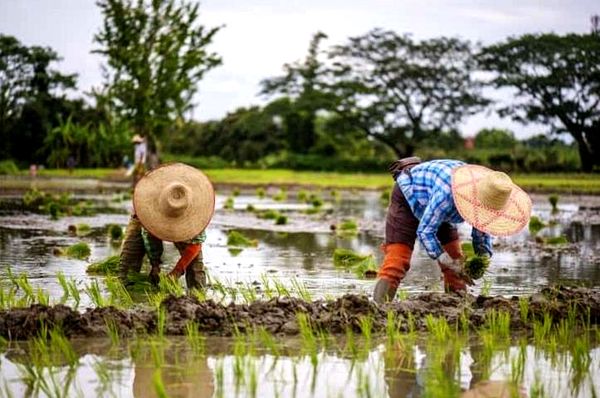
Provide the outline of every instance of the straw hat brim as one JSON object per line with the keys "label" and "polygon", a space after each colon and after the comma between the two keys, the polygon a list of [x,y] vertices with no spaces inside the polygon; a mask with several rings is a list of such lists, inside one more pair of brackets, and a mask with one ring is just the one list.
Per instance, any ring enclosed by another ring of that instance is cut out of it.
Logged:
{"label": "straw hat brim", "polygon": [[527,225],[531,215],[532,203],[527,193],[513,183],[513,188],[505,206],[499,210],[488,207],[479,200],[477,182],[495,171],[485,167],[476,165],[465,165],[454,169],[452,175],[452,192],[455,205],[462,218],[478,230],[496,236],[507,236],[517,233]]}
{"label": "straw hat brim", "polygon": [[[164,241],[177,242],[188,240],[196,236],[205,229],[213,216],[215,205],[215,194],[212,184],[205,174],[193,167],[181,163],[163,164],[148,173],[136,184],[133,197],[134,210],[142,225],[154,236]],[[188,205],[178,216],[168,216],[160,211],[159,197],[166,187],[174,183],[179,183],[188,187],[190,192]]]}

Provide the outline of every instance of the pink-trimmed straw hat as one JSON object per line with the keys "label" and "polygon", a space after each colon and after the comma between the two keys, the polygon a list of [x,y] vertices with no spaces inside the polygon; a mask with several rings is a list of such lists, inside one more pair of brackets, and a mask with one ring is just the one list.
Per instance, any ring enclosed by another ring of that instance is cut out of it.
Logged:
{"label": "pink-trimmed straw hat", "polygon": [[507,174],[476,165],[464,165],[453,170],[452,179],[452,188],[453,198],[458,211],[462,218],[474,227],[483,232],[497,236],[507,236],[517,233],[527,225],[531,215],[532,203],[527,193],[515,184]]}
{"label": "pink-trimmed straw hat", "polygon": [[164,241],[179,242],[193,238],[205,229],[213,215],[215,204],[215,195],[213,187],[210,181],[200,170],[182,163],[172,163],[159,166],[148,173],[136,184],[133,197],[134,210],[142,225],[154,236]]}

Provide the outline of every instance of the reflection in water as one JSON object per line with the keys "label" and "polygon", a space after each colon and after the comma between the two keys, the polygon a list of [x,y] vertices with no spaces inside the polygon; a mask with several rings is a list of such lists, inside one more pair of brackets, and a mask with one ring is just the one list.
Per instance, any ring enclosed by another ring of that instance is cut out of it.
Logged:
{"label": "reflection in water", "polygon": [[[75,341],[75,363],[71,366],[62,361],[33,362],[32,349],[24,344],[10,346],[0,357],[0,385],[15,396],[49,395],[60,396],[88,396],[157,397],[163,392],[170,397],[230,397],[422,397],[485,396],[485,392],[506,390],[508,397],[520,392],[544,391],[544,396],[567,396],[580,397],[593,396],[600,386],[600,347],[590,349],[588,367],[581,369],[572,366],[573,358],[568,348],[550,351],[521,342],[517,345],[505,344],[484,348],[480,339],[465,340],[461,337],[447,342],[406,338],[399,345],[388,346],[383,341],[370,348],[364,340],[349,351],[342,341],[339,345],[330,342],[327,349],[318,349],[314,356],[297,348],[300,342],[292,339],[267,349],[256,342],[247,341],[241,350],[230,340],[222,338],[207,338],[204,352],[190,349],[185,341],[178,339],[169,340],[148,337],[124,342],[117,347],[104,340]],[[44,394],[45,391],[62,391],[56,394]]]}

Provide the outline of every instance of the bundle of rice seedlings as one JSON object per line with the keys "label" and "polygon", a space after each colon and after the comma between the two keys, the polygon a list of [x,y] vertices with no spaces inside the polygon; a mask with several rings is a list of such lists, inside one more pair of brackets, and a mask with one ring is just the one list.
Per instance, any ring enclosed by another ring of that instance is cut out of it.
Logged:
{"label": "bundle of rice seedlings", "polygon": [[539,217],[535,216],[531,216],[528,227],[529,231],[532,236],[536,236],[538,232],[542,229],[546,227],[546,224],[542,222],[542,221]]}
{"label": "bundle of rice seedlings", "polygon": [[336,228],[338,235],[356,235],[358,232],[358,226],[355,220],[351,219],[345,219]]}
{"label": "bundle of rice seedlings", "polygon": [[358,277],[374,277],[377,272],[377,266],[373,255],[365,255],[357,253],[351,250],[340,248],[336,248],[333,255],[333,261],[335,266],[352,270]]}
{"label": "bundle of rice seedlings", "polygon": [[474,249],[472,243],[468,242],[465,242],[461,245],[463,253],[465,257],[464,269],[466,274],[470,276],[473,280],[480,279],[484,275],[490,263],[490,258],[486,256],[482,256],[475,254]]}
{"label": "bundle of rice seedlings", "polygon": [[123,237],[123,231],[121,226],[116,224],[109,224],[107,230],[111,241],[118,241],[122,239]]}
{"label": "bundle of rice seedlings", "polygon": [[85,271],[89,274],[98,275],[113,275],[118,272],[119,264],[119,256],[115,255],[107,258],[104,260],[90,264]]}
{"label": "bundle of rice seedlings", "polygon": [[63,253],[68,257],[79,259],[83,260],[88,258],[91,254],[91,250],[88,244],[84,242],[80,242],[68,247]]}
{"label": "bundle of rice seedlings", "polygon": [[228,233],[227,245],[235,247],[258,247],[258,239],[251,239],[247,237],[241,233],[233,230]]}

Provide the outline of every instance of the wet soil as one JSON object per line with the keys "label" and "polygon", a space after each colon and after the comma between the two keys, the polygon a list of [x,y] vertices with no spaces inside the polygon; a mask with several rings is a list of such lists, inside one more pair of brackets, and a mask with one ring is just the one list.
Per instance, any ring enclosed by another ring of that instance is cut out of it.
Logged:
{"label": "wet soil", "polygon": [[[371,317],[374,332],[385,330],[387,315],[390,311],[396,314],[400,329],[408,330],[411,317],[417,330],[425,330],[425,315],[446,318],[450,324],[456,324],[464,315],[473,329],[485,324],[486,314],[492,310],[509,312],[511,320],[510,325],[514,331],[531,329],[534,319],[541,319],[548,313],[555,322],[567,317],[568,312],[574,310],[578,317],[577,322],[600,323],[600,289],[556,287],[546,288],[527,298],[529,302],[529,316],[526,323],[521,320],[518,297],[508,298],[436,293],[426,293],[413,296],[408,299],[379,306],[366,296],[346,295],[332,301],[319,300],[308,302],[296,298],[284,297],[247,304],[222,304],[211,301],[199,302],[194,296],[167,297],[162,303],[167,315],[165,335],[184,335],[188,322],[196,322],[200,331],[212,335],[230,336],[237,330],[241,332],[257,327],[263,327],[271,333],[285,335],[295,335],[300,333],[297,318],[299,313],[305,313],[314,329],[336,334],[345,332],[349,328],[360,333],[361,318]],[[10,339],[26,339],[37,335],[42,325],[49,328],[60,326],[68,337],[90,337],[107,335],[107,322],[116,325],[122,336],[157,333],[157,312],[150,308],[121,309],[110,307],[89,309],[82,313],[63,305],[48,306],[34,305],[28,308],[17,308],[0,311],[0,336]]]}

